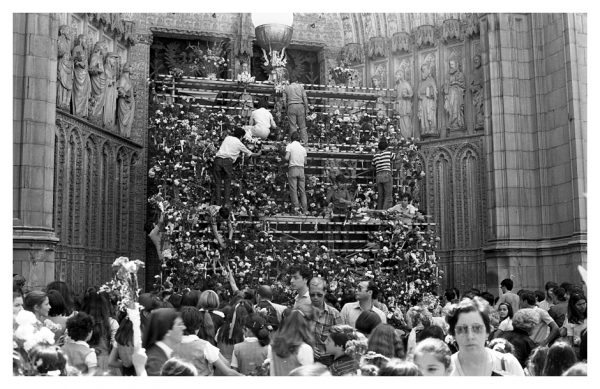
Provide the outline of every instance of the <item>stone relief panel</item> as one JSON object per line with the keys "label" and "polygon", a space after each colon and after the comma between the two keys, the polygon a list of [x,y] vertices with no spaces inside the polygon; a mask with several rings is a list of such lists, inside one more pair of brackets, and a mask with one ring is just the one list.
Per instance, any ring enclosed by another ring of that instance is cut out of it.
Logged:
{"label": "stone relief panel", "polygon": [[481,57],[481,51],[480,40],[472,41],[471,51],[472,55],[471,73],[470,77],[469,90],[471,94],[472,113],[471,118],[472,116],[473,128],[476,130],[480,130],[484,128],[484,84],[483,71]]}
{"label": "stone relief panel", "polygon": [[373,14],[369,13],[362,13],[361,15],[363,24],[365,41],[366,41],[370,38],[376,36],[375,27],[373,21]]}
{"label": "stone relief panel", "polygon": [[373,78],[375,77],[379,78],[380,83],[379,88],[388,88],[388,60],[385,61],[375,62],[371,64],[371,75],[369,83],[370,87],[375,87],[374,85]]}
{"label": "stone relief panel", "polygon": [[464,106],[466,86],[465,76],[463,71],[464,67],[464,62],[462,46],[447,47],[447,54],[444,66],[444,83],[441,91],[443,96],[443,106],[445,113],[446,128],[450,130],[461,130],[465,129],[465,110]]}
{"label": "stone relief panel", "polygon": [[429,51],[420,54],[419,69],[420,78],[417,89],[417,93],[418,109],[417,113],[420,131],[419,133],[421,137],[439,137],[440,134],[438,126],[438,114],[437,110],[438,100],[438,85],[436,79],[438,65],[437,64],[437,51]]}
{"label": "stone relief panel", "polygon": [[414,136],[413,125],[413,107],[414,91],[412,86],[414,81],[412,73],[412,56],[406,56],[398,58],[394,58],[394,87],[395,91],[394,96],[394,113],[399,116],[399,130],[403,137],[410,138]]}

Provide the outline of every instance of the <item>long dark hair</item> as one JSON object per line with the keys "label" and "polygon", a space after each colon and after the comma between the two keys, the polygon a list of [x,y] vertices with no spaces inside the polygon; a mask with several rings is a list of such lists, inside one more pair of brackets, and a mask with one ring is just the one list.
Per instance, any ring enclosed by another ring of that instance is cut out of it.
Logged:
{"label": "long dark hair", "polygon": [[542,376],[560,376],[569,368],[577,362],[577,357],[572,347],[568,344],[564,342],[556,342],[549,348]]}
{"label": "long dark hair", "polygon": [[[508,311],[507,318],[508,318],[512,319],[514,315],[513,309],[511,304],[509,303],[503,302],[499,304],[498,303],[498,308],[502,305],[506,306]],[[507,319],[506,318],[502,320],[502,321]]]}
{"label": "long dark hair", "polygon": [[53,290],[58,291],[62,296],[64,301],[65,309],[66,307],[65,315],[69,316],[73,313],[75,302],[74,304],[74,299],[72,291],[68,284],[62,281],[51,281],[46,287],[46,292]]}
{"label": "long dark hair", "polygon": [[133,324],[131,320],[126,315],[121,321],[118,329],[115,336],[115,340],[119,345],[126,346],[133,346]]}
{"label": "long dark hair", "polygon": [[[235,344],[243,341],[243,330],[246,319],[253,311],[252,305],[246,300],[242,300],[235,305],[235,307],[231,310],[227,310],[227,311],[223,325],[218,329],[217,342],[222,342],[226,344]],[[234,330],[230,330],[232,326]]]}
{"label": "long dark hair", "polygon": [[82,311],[90,315],[94,321],[94,327],[92,336],[88,343],[93,347],[100,345],[102,340],[105,340],[109,349],[111,344],[110,317],[109,302],[104,299],[101,295],[97,293],[95,288],[90,288],[85,292]]}
{"label": "long dark hair", "polygon": [[174,308],[158,308],[153,310],[150,316],[143,335],[143,347],[147,350],[157,342],[162,340],[165,336],[173,327],[176,318],[180,316]]}
{"label": "long dark hair", "polygon": [[267,328],[267,323],[265,319],[261,315],[256,313],[253,313],[246,318],[245,327],[251,331],[253,335],[257,338],[261,346],[267,346],[270,342],[269,330]]}
{"label": "long dark hair", "polygon": [[285,358],[292,354],[296,353],[299,347],[303,343],[305,343],[312,347],[313,343],[313,337],[309,330],[308,321],[307,321],[303,312],[299,310],[294,309],[284,321],[279,329],[274,336],[272,347],[274,352],[281,358]]}
{"label": "long dark hair", "polygon": [[577,310],[576,305],[578,301],[583,300],[587,301],[586,296],[580,293],[575,293],[570,295],[568,303],[568,311],[567,316],[569,323],[575,324],[579,324],[583,322],[587,317],[587,306],[586,311],[582,313]]}

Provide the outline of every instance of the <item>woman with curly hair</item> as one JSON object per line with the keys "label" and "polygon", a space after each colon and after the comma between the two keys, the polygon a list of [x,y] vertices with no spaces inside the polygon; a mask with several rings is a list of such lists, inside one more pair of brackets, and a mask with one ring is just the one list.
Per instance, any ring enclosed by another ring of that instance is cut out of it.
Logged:
{"label": "woman with curly hair", "polygon": [[523,376],[524,372],[517,359],[509,354],[503,354],[485,347],[486,342],[491,328],[487,302],[479,297],[471,299],[464,299],[450,310],[446,317],[449,327],[449,333],[455,338],[458,345],[459,351],[451,356],[454,367],[452,375],[465,376],[515,375]]}
{"label": "woman with curly hair", "polygon": [[314,361],[312,345],[313,339],[309,329],[309,325],[304,312],[298,309],[294,309],[285,319],[278,330],[274,335],[272,344],[268,351],[268,358],[270,361],[270,376],[287,376],[294,369],[302,365],[312,364]]}
{"label": "woman with curly hair", "polygon": [[519,309],[514,316],[513,321],[513,331],[504,332],[500,337],[509,341],[514,347],[513,355],[517,358],[522,367],[526,367],[527,360],[533,349],[534,349],[538,346],[529,336],[535,327],[539,324],[540,320],[538,313],[533,309],[529,308]]}

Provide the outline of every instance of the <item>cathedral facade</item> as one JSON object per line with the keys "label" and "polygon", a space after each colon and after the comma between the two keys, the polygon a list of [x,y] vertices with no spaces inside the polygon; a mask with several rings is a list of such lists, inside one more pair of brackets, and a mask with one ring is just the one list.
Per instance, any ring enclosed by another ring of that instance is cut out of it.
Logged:
{"label": "cathedral facade", "polygon": [[[419,201],[436,223],[440,241],[437,253],[446,276],[442,285],[495,291],[501,279],[512,278],[518,288],[541,289],[547,280],[577,281],[577,265],[587,266],[587,15],[578,14],[487,13],[483,14],[295,13],[288,55],[298,78],[305,84],[331,84],[330,71],[342,61],[356,71],[359,87],[390,90],[382,99],[382,110],[394,110],[404,117],[400,131],[420,140],[420,163],[426,174]],[[184,14],[62,13],[58,14],[13,14],[13,273],[23,274],[30,287],[38,288],[57,278],[69,282],[77,292],[110,279],[112,261],[119,256],[146,261],[147,286],[159,267],[152,261],[147,236],[148,117],[151,79],[162,69],[154,54],[170,40],[227,40],[230,71],[223,76],[231,79],[246,64],[257,70],[261,62],[249,13]]]}

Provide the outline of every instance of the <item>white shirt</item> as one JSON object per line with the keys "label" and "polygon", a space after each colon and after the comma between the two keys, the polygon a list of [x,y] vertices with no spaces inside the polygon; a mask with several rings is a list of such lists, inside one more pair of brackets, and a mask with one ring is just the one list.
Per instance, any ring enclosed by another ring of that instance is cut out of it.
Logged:
{"label": "white shirt", "polygon": [[[237,356],[235,352],[233,354],[232,352],[231,366],[232,368],[236,368],[239,367]],[[258,338],[254,337],[246,337],[243,342],[254,343],[258,342]]]}
{"label": "white shirt", "polygon": [[[518,360],[511,354],[503,354],[485,347],[485,350],[488,355],[488,361],[485,361],[491,369],[486,375],[491,375],[493,370],[494,371],[503,375],[516,376],[524,376],[524,372]],[[465,376],[465,374],[458,358],[459,352],[451,355],[451,364],[454,368],[451,374],[453,376]]]}
{"label": "white shirt", "polygon": [[264,108],[260,108],[252,112],[250,120],[250,124],[256,127],[264,130],[268,130],[276,127],[272,114],[268,110]]}
{"label": "white shirt", "polygon": [[[358,317],[364,310],[360,307],[360,303],[358,301],[356,302],[346,303],[342,308],[340,314],[343,322],[355,328],[355,324]],[[377,313],[383,323],[386,324],[387,320],[386,315],[379,309],[373,305],[372,306],[371,310],[376,313]]]}
{"label": "white shirt", "polygon": [[249,156],[253,153],[241,142],[239,138],[232,136],[227,136],[223,141],[217,153],[216,152],[216,157],[230,158],[235,162],[241,152],[242,152]]}
{"label": "white shirt", "polygon": [[203,343],[204,356],[208,362],[212,364],[216,362],[219,358],[220,349],[214,346],[209,342],[199,338],[197,335],[183,335],[181,342],[182,344],[189,343],[196,341],[199,341]]}
{"label": "white shirt", "polygon": [[297,166],[298,167],[304,167],[307,154],[306,150],[298,141],[294,141],[286,146],[286,158],[289,152],[289,167]]}
{"label": "white shirt", "polygon": [[[91,369],[97,367],[97,358],[96,353],[92,348],[92,352],[88,353],[84,361],[88,368],[89,369]],[[78,340],[80,341],[74,341],[73,343],[85,346],[89,348],[89,347],[88,343],[82,340]]]}

